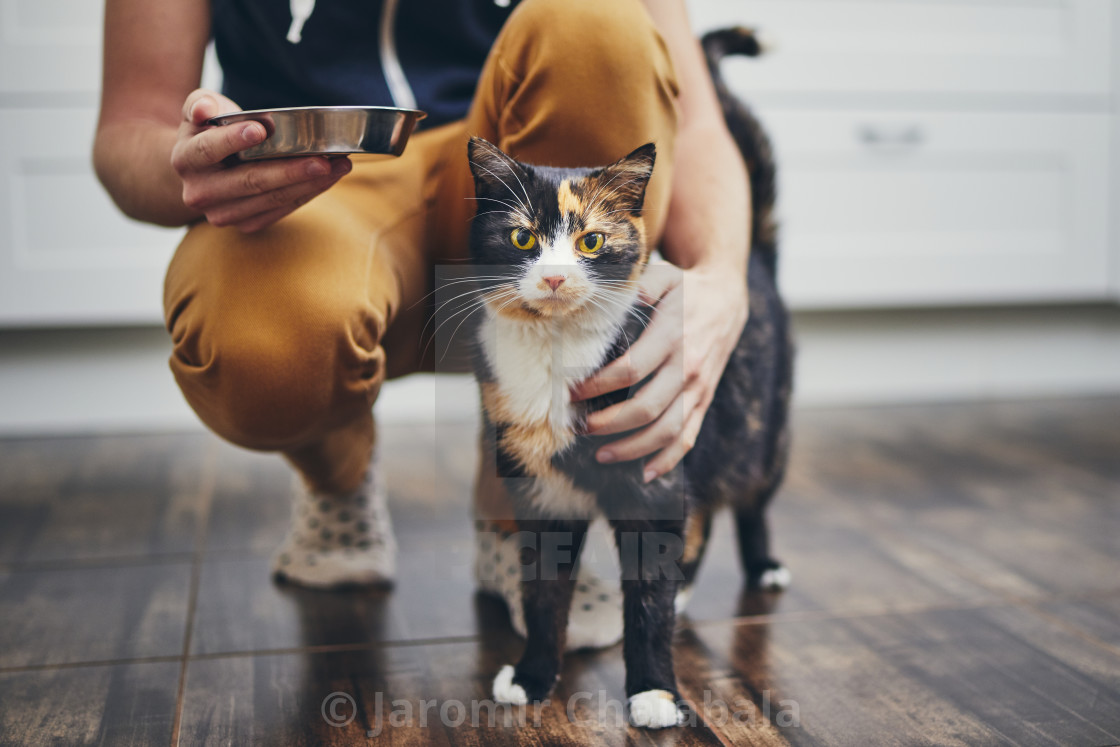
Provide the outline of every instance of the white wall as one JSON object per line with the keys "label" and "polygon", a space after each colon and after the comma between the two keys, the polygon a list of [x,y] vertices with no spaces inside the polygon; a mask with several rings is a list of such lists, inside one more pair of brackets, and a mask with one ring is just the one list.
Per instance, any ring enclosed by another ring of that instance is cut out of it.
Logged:
{"label": "white wall", "polygon": [[[1120,393],[1120,306],[1101,305],[978,309],[804,312],[795,315],[799,350],[795,399],[800,406]],[[165,362],[171,347],[162,329],[143,327],[114,329],[0,331],[0,435],[47,434],[94,431],[192,429],[201,427],[180,396]],[[476,418],[474,385],[469,376],[416,376],[387,384],[376,409],[382,422],[431,422]]]}

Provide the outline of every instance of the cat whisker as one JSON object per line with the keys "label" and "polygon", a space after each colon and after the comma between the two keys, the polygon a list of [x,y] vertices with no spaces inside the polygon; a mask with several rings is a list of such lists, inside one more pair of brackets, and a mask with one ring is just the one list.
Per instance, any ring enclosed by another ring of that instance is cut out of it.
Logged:
{"label": "cat whisker", "polygon": [[604,285],[603,292],[609,294],[613,297],[624,301],[629,304],[634,304],[639,302],[640,296],[639,290],[636,284],[628,283],[623,283],[616,285]]}
{"label": "cat whisker", "polygon": [[[609,179],[606,183],[599,185],[589,201],[590,204],[594,205],[603,191],[621,176],[630,176],[630,172],[623,170],[617,173]],[[604,201],[620,189],[628,184],[634,183],[637,179],[629,178],[617,187],[601,201]]]}
{"label": "cat whisker", "polygon": [[592,201],[608,186],[621,176],[622,176],[627,172],[619,171],[606,182],[598,186],[595,192],[592,196]]}
{"label": "cat whisker", "polygon": [[611,312],[611,308],[605,306],[592,296],[585,300],[592,306],[601,311],[608,314]]}
{"label": "cat whisker", "polygon": [[636,317],[642,321],[646,326],[652,322],[652,316],[642,311],[635,307],[632,306],[627,309],[628,314]]}
{"label": "cat whisker", "polygon": [[[458,300],[467,296],[475,296],[486,291],[477,288],[457,295],[440,303],[433,311],[432,315],[425,324],[420,333],[422,337],[429,325],[438,318],[445,307]],[[460,303],[460,308],[455,310],[452,316],[473,303],[474,299]],[[438,327],[433,333],[438,330]]]}
{"label": "cat whisker", "polygon": [[[488,299],[482,299],[482,303],[478,305],[464,316],[463,320],[456,327],[449,338],[448,343],[443,354],[440,359],[440,363],[449,351],[456,335],[459,329],[469,316],[479,309],[484,307]],[[509,294],[509,298],[495,310],[497,314],[514,303],[518,302],[520,297],[515,291]],[[472,340],[472,344],[478,344],[477,340]],[[504,296],[496,296],[495,299],[499,299]]]}
{"label": "cat whisker", "polygon": [[609,291],[603,291],[596,295],[589,296],[586,300],[586,302],[608,314],[615,309],[623,310],[624,306],[615,299],[608,296]]}
{"label": "cat whisker", "polygon": [[630,278],[608,278],[598,273],[590,272],[597,282],[605,284],[618,285],[630,285],[635,283],[636,281]]}
{"label": "cat whisker", "polygon": [[519,301],[519,294],[514,294],[504,303],[500,305],[496,311],[501,311],[503,310],[512,304]]}
{"label": "cat whisker", "polygon": [[[477,282],[481,280],[504,280],[509,279],[505,276],[473,276],[441,282],[439,287],[423,296],[407,308],[411,311],[422,302],[444,289],[453,285],[469,282]],[[469,261],[469,258],[449,258],[458,261]]]}
{"label": "cat whisker", "polygon": [[466,297],[476,297],[483,292],[482,289],[474,288],[470,290],[456,295],[451,298],[442,301],[433,311],[433,317],[434,317],[441,313],[445,307],[455,302],[459,299]]}
{"label": "cat whisker", "polygon": [[520,214],[515,214],[509,211],[493,210],[475,214],[466,220],[470,222],[479,217],[493,214],[504,215],[508,215],[512,218],[518,218],[525,220]]}
{"label": "cat whisker", "polygon": [[[489,294],[478,301],[471,310],[464,315],[462,319],[452,332],[448,339],[444,352],[440,357],[439,362],[442,362],[451,348],[456,335],[459,330],[475,311],[485,307],[487,303],[505,298],[510,295],[510,299],[502,308],[516,300],[518,296],[516,288],[511,288],[495,294]],[[433,333],[433,338],[438,332],[438,327]]]}
{"label": "cat whisker", "polygon": [[636,209],[623,209],[615,210],[602,214],[601,217],[604,217],[618,213],[640,213],[644,212],[645,208],[640,208]]}
{"label": "cat whisker", "polygon": [[610,305],[610,309],[612,309],[625,312],[627,316],[631,315],[635,316],[641,320],[646,324],[650,323],[652,317],[639,308],[632,300],[621,294],[608,288],[603,288],[599,296],[598,300]]}
{"label": "cat whisker", "polygon": [[[483,291],[481,288],[473,288],[470,290],[459,294],[449,299],[444,300],[437,305],[421,330],[420,335],[422,339],[428,327],[440,314],[447,306],[466,296],[474,296]],[[442,287],[426,295],[425,298],[430,296],[446,287],[475,280],[472,278],[465,278],[447,283]],[[509,278],[500,278],[496,276],[492,279],[499,280],[506,280]],[[462,304],[467,304],[472,301],[466,301]]]}
{"label": "cat whisker", "polygon": [[628,279],[621,279],[605,278],[598,274],[590,273],[594,279],[594,282],[598,285],[606,286],[607,292],[622,295],[616,288],[625,288],[629,290],[634,289],[637,284],[636,280]]}
{"label": "cat whisker", "polygon": [[[612,197],[613,197],[621,190],[627,186],[635,183],[639,180],[633,179],[628,179],[618,185],[606,195],[599,197],[600,191],[597,191],[592,201],[592,205],[597,204],[596,201],[603,203],[609,203]],[[612,178],[612,183],[615,178]]]}
{"label": "cat whisker", "polygon": [[506,207],[508,214],[529,221],[528,215],[522,207],[501,199],[485,197],[465,197],[464,200],[483,201],[495,202]]}
{"label": "cat whisker", "polygon": [[481,297],[464,302],[460,307],[440,321],[433,332],[433,334],[437,333],[441,327],[471,305],[493,299],[503,299],[511,295],[516,295],[517,291],[516,286],[510,285],[509,287],[492,289],[483,293]]}
{"label": "cat whisker", "polygon": [[[475,165],[479,168],[485,171],[492,176],[504,186],[518,203],[523,210],[530,213],[532,212],[529,206],[525,204],[512,188],[508,184],[508,183],[491,170],[485,166],[476,162]],[[514,176],[520,185],[520,180],[507,163],[507,168]],[[526,199],[528,202],[528,196],[526,191]],[[521,185],[523,190],[524,192],[524,185]]]}
{"label": "cat whisker", "polygon": [[652,320],[652,316],[631,303],[624,303],[617,301],[612,301],[624,311],[627,316],[632,316],[643,322],[643,325],[648,325]]}
{"label": "cat whisker", "polygon": [[483,197],[465,197],[466,200],[485,201],[495,202],[503,205],[507,207],[511,216],[519,217],[526,222],[531,222],[527,208],[522,204],[515,205],[507,201],[495,198]]}
{"label": "cat whisker", "polygon": [[[505,158],[501,158],[502,162],[514,177],[517,181],[522,190],[531,213],[533,207],[531,199],[528,194],[526,188],[513,168]],[[490,150],[504,157],[504,153],[496,146],[488,141],[483,141]]]}
{"label": "cat whisker", "polygon": [[[488,299],[486,297],[467,302],[460,308],[439,322],[425,346],[421,357],[423,358],[431,344],[435,342],[437,336],[440,329],[457,316],[464,314],[464,321],[476,311],[484,307]],[[516,293],[516,288],[511,288],[499,292],[498,298],[504,298],[506,294]],[[450,348],[450,344],[454,337],[454,332],[451,338],[449,338],[448,345],[440,359],[441,362]],[[455,332],[460,328],[456,327]]]}

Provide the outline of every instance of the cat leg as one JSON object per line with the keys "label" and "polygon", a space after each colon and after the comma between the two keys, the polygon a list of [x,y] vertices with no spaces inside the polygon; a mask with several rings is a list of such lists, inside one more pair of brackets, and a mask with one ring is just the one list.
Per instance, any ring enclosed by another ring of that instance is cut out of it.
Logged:
{"label": "cat leg", "polygon": [[[571,602],[564,651],[607,648],[616,644],[622,639],[623,632],[621,592],[616,584],[610,584],[598,575],[590,566],[580,564],[576,572],[576,579]],[[479,590],[502,600],[507,607],[514,632],[523,638],[527,636],[522,597],[520,544],[514,530],[496,522],[480,520],[476,524],[476,545],[475,574]]]}
{"label": "cat leg", "polygon": [[707,548],[711,530],[713,511],[705,507],[693,510],[686,519],[684,537],[684,549],[681,565],[683,578],[674,600],[675,613],[679,615],[684,612],[693,590],[693,585]]}
{"label": "cat leg", "polygon": [[[480,438],[478,466],[475,479],[474,499],[477,515],[475,539],[475,576],[480,592],[497,597],[506,605],[514,632],[523,638],[527,635],[523,609],[520,569],[520,543],[516,535],[518,528],[509,494],[518,491],[499,476],[493,442],[493,427],[489,425]],[[565,647],[565,651],[606,648],[616,644],[622,639],[622,596],[617,584],[601,579],[592,566],[580,564],[577,571],[577,578],[570,609]]]}
{"label": "cat leg", "polygon": [[626,672],[626,690],[631,724],[638,727],[665,728],[683,724],[684,717],[678,705],[680,699],[676,686],[671,646],[675,623],[674,600],[683,574],[680,565],[684,543],[682,522],[621,522],[614,522],[621,564],[625,631],[623,649]]}
{"label": "cat leg", "polygon": [[575,570],[589,522],[585,520],[519,522],[521,551],[522,607],[527,634],[526,647],[517,666],[504,666],[493,682],[493,694],[496,701],[520,704],[542,701],[550,693],[558,677],[575,580]]}
{"label": "cat leg", "polygon": [[740,558],[749,588],[775,591],[787,588],[791,581],[791,574],[784,565],[770,556],[769,539],[769,530],[765,515],[765,508],[769,501],[770,494],[762,494],[758,500],[747,506],[736,507],[735,511]]}

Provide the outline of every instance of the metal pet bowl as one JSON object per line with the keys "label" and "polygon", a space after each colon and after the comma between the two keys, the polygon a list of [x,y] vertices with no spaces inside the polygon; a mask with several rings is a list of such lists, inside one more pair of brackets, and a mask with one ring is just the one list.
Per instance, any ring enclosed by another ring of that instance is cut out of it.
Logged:
{"label": "metal pet bowl", "polygon": [[383,154],[397,156],[401,154],[418,121],[427,115],[423,111],[385,107],[339,106],[335,107],[297,107],[244,111],[221,115],[208,119],[208,124],[222,126],[247,121],[261,121],[268,135],[265,141],[237,153],[240,160],[248,160],[315,155],[356,154]]}

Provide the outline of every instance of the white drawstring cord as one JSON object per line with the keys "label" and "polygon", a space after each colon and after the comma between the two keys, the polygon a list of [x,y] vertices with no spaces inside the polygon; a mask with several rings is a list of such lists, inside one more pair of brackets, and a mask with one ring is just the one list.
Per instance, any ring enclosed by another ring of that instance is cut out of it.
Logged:
{"label": "white drawstring cord", "polygon": [[315,5],[315,0],[290,0],[290,5],[292,18],[292,22],[286,37],[289,42],[293,44],[297,44],[301,41],[302,35],[302,29],[306,21],[314,11]]}

